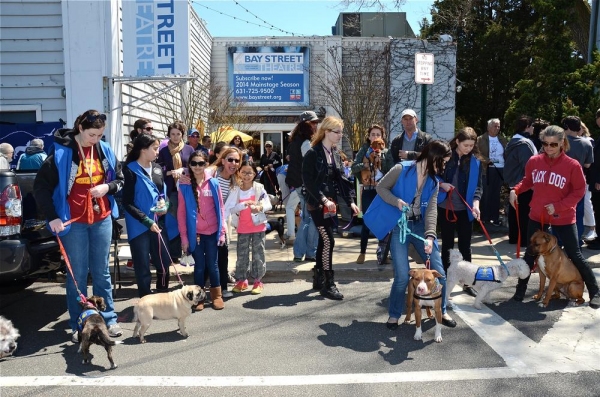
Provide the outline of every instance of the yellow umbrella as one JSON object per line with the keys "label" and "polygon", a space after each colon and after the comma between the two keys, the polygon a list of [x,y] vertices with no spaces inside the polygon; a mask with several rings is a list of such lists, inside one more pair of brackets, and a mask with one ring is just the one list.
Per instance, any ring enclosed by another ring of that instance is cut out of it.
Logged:
{"label": "yellow umbrella", "polygon": [[253,140],[253,137],[249,135],[237,130],[230,126],[226,126],[218,129],[218,130],[211,133],[211,138],[213,142],[224,142],[229,143],[234,137],[239,135],[243,142],[248,142]]}

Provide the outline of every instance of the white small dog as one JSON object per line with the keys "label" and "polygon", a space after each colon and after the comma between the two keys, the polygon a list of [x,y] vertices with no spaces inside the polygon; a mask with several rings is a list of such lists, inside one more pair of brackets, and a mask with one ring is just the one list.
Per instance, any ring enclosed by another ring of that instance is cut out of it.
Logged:
{"label": "white small dog", "polygon": [[20,335],[18,330],[13,325],[11,321],[0,315],[0,359],[12,355],[17,348],[17,344],[16,340],[18,339]]}
{"label": "white small dog", "polygon": [[[463,285],[464,284],[469,285],[477,290],[477,296],[473,305],[476,309],[481,310],[481,305],[493,290],[499,289],[508,276],[515,276],[524,279],[529,275],[530,271],[529,267],[523,259],[514,259],[506,263],[506,268],[500,264],[486,268],[487,273],[491,275],[492,281],[475,280],[476,274],[480,266],[471,263],[463,260],[463,257],[457,248],[450,251],[450,266],[447,271],[446,290],[446,296],[448,304],[450,299],[450,293],[457,284]],[[490,269],[493,273],[489,272]]]}

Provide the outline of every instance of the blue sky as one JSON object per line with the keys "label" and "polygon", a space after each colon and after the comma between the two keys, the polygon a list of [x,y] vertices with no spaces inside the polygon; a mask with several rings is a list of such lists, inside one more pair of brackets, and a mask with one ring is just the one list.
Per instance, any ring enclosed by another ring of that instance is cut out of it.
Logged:
{"label": "blue sky", "polygon": [[[331,35],[331,28],[335,23],[340,12],[355,12],[356,8],[343,9],[339,0],[318,1],[314,0],[254,0],[250,1],[234,0],[192,0],[195,9],[199,16],[207,22],[207,27],[212,37],[253,36]],[[397,11],[406,12],[408,21],[415,33],[419,32],[419,23],[424,17],[430,19],[430,10],[434,0],[406,0],[404,5],[398,10],[389,7],[387,11]],[[360,11],[378,11],[374,9],[363,9]],[[272,29],[267,26],[271,25],[278,29]],[[391,6],[393,1],[385,1]]]}

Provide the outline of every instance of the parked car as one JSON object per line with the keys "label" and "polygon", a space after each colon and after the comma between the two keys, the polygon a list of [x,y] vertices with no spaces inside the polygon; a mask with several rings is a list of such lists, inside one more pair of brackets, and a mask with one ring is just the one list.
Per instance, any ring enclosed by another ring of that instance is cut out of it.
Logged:
{"label": "parked car", "polygon": [[37,206],[33,193],[33,188],[36,172],[24,171],[0,170],[0,293],[12,293],[26,288],[41,276],[52,276],[55,271],[63,270],[64,265],[56,239],[46,227],[47,221]]}

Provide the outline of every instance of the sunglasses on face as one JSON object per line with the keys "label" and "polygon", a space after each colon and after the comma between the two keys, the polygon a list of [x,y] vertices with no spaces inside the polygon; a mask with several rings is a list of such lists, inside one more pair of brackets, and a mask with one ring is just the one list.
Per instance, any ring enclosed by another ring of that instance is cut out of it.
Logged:
{"label": "sunglasses on face", "polygon": [[153,127],[152,126],[148,126],[143,128],[144,130],[149,132],[152,131],[153,131]]}
{"label": "sunglasses on face", "polygon": [[193,167],[196,166],[202,167],[206,165],[206,161],[190,161],[189,165]]}
{"label": "sunglasses on face", "polygon": [[542,145],[543,147],[547,147],[550,146],[552,148],[557,148],[559,145],[559,143],[553,142],[548,142],[542,141]]}
{"label": "sunglasses on face", "polygon": [[342,131],[340,130],[332,130],[330,129],[329,131],[334,133],[337,134],[342,134]]}
{"label": "sunglasses on face", "polygon": [[270,148],[273,146],[269,145],[265,145],[266,148]]}
{"label": "sunglasses on face", "polygon": [[231,163],[235,162],[237,164],[241,163],[240,162],[240,160],[238,159],[230,158],[225,159],[227,160],[227,162]]}
{"label": "sunglasses on face", "polygon": [[92,123],[99,119],[103,121],[106,121],[107,118],[105,114],[95,114],[97,115],[88,114],[85,119],[89,122]]}

